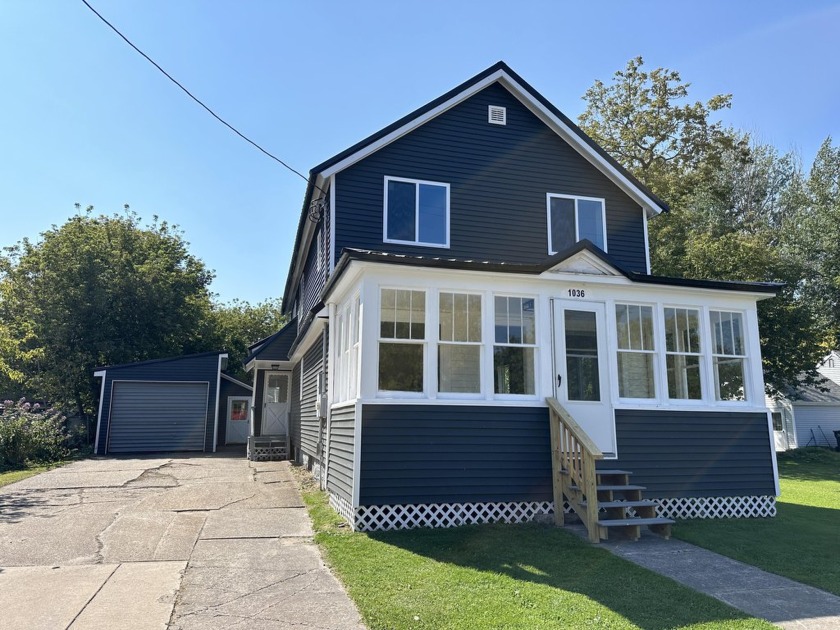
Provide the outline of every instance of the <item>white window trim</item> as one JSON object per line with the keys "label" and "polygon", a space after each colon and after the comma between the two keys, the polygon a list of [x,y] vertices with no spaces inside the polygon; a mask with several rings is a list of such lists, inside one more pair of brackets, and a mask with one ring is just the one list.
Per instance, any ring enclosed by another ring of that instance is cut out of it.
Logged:
{"label": "white window trim", "polygon": [[[492,293],[490,299],[493,307],[488,307],[487,315],[485,320],[489,331],[488,342],[489,349],[487,353],[489,393],[492,400],[508,401],[539,400],[541,385],[539,344],[540,322],[539,306],[540,300],[540,295],[501,291]],[[534,356],[533,362],[534,376],[534,394],[516,394],[496,393],[495,388],[495,346],[506,347],[515,347],[532,348]],[[535,331],[535,343],[531,344],[521,343],[497,343],[495,336],[495,297],[532,299],[534,303]]]}
{"label": "white window trim", "polygon": [[[487,315],[486,295],[482,292],[459,289],[449,289],[444,288],[434,291],[434,303],[437,319],[434,329],[436,339],[429,341],[434,343],[436,349],[432,374],[434,376],[432,385],[436,396],[442,399],[463,400],[467,399],[476,400],[482,400],[487,396],[485,375],[487,368],[485,359],[486,353],[486,342],[485,319]],[[481,334],[481,342],[472,342],[446,341],[440,339],[440,324],[439,319],[441,294],[476,296],[480,298],[481,314],[480,330]],[[480,347],[479,358],[479,392],[441,392],[439,385],[439,351],[441,345],[453,345],[476,346]]]}
{"label": "white window trim", "polygon": [[[751,382],[751,376],[748,332],[747,331],[748,324],[747,313],[741,309],[725,307],[709,306],[704,309],[706,321],[706,328],[708,336],[707,347],[709,382],[709,401],[714,404],[728,406],[747,406],[756,394],[752,391]],[[728,313],[738,313],[741,318],[741,329],[742,355],[724,355],[715,353],[712,333],[711,312]],[[738,358],[742,360],[742,373],[744,392],[744,400],[722,400],[717,398],[719,384],[714,372],[714,363],[716,358]]]}
{"label": "white window trim", "polygon": [[[428,375],[430,358],[429,345],[430,332],[436,324],[437,320],[431,321],[430,317],[432,312],[430,295],[434,292],[425,288],[389,285],[382,285],[376,288],[377,295],[376,320],[377,331],[376,340],[377,344],[376,363],[376,377],[375,384],[377,398],[429,398],[429,390]],[[382,338],[381,333],[382,297],[383,290],[404,290],[422,292],[425,296],[424,302],[425,330],[423,339]],[[423,346],[423,370],[422,387],[420,392],[416,392],[397,390],[384,390],[379,387],[380,348],[383,343],[400,344],[414,344]]]}
{"label": "white window trim", "polygon": [[[668,406],[705,406],[717,402],[711,389],[711,384],[708,379],[707,368],[710,358],[709,352],[707,350],[705,330],[708,326],[704,324],[704,308],[699,305],[692,305],[663,303],[659,308],[662,325],[663,358],[661,362],[663,385],[662,399]],[[671,352],[667,350],[665,322],[665,310],[669,308],[696,311],[698,315],[699,335],[701,348],[699,353]],[[699,367],[701,378],[701,395],[700,399],[680,398],[671,398],[668,391],[667,368],[667,359],[668,355],[691,356],[698,356],[700,361]]]}
{"label": "white window trim", "polygon": [[[450,245],[450,219],[451,215],[450,198],[450,183],[388,176],[384,176],[384,185],[383,224],[383,242],[388,243],[449,249]],[[415,202],[416,206],[415,221],[415,233],[418,240],[413,241],[392,239],[388,239],[388,184],[391,181],[415,184]],[[446,192],[445,238],[444,244],[419,241],[420,229],[419,194],[421,184],[444,187]]]}
{"label": "white window trim", "polygon": [[[605,305],[607,310],[606,325],[612,334],[607,336],[608,346],[612,346],[612,356],[610,360],[615,366],[615,400],[623,403],[654,404],[661,399],[663,386],[660,373],[661,353],[658,349],[660,340],[664,344],[664,328],[660,327],[657,314],[658,308],[657,303],[652,303],[623,300],[616,300],[609,304]],[[618,341],[616,307],[619,305],[645,307],[650,307],[652,311],[652,329],[654,350],[632,350],[619,348]],[[620,377],[618,365],[618,356],[620,352],[646,354],[654,356],[653,375],[654,396],[648,398],[628,397],[620,397]]]}
{"label": "white window trim", "polygon": [[554,193],[546,193],[546,199],[548,250],[549,255],[557,254],[559,250],[555,250],[552,240],[551,211],[551,199],[556,198],[575,200],[575,242],[580,242],[578,208],[577,201],[593,201],[600,202],[602,207],[602,226],[604,238],[603,249],[604,253],[608,251],[608,239],[606,219],[606,203],[605,198],[583,196]]}

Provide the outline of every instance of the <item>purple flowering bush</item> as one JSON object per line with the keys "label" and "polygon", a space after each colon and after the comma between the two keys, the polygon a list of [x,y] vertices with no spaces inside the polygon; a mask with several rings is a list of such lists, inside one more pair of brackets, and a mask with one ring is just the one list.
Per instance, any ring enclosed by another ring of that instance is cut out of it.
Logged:
{"label": "purple flowering bush", "polygon": [[21,467],[31,463],[47,463],[62,460],[71,454],[70,438],[65,427],[65,417],[59,412],[51,408],[44,408],[38,403],[31,404],[22,398],[16,402],[9,400],[3,401],[0,407],[0,470]]}

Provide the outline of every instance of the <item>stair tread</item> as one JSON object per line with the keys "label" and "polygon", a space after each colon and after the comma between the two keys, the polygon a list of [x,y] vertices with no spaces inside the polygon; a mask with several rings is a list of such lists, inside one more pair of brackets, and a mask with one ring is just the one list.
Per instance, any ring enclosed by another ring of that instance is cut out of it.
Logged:
{"label": "stair tread", "polygon": [[[613,501],[599,501],[598,504],[600,508],[627,507],[654,507],[658,504],[656,501],[648,499],[643,499],[639,500]],[[587,501],[581,501],[580,506],[587,506]]]}
{"label": "stair tread", "polygon": [[617,469],[596,469],[596,474],[607,475],[632,475],[633,473],[629,471]]}
{"label": "stair tread", "polygon": [[651,518],[635,518],[608,520],[597,520],[598,525],[606,527],[642,525],[675,524],[674,520],[662,517],[655,517]]}
{"label": "stair tread", "polygon": [[[645,490],[647,486],[633,485],[606,485],[598,484],[596,488],[598,491],[605,490]],[[577,491],[581,489],[576,485],[573,485],[569,488]]]}

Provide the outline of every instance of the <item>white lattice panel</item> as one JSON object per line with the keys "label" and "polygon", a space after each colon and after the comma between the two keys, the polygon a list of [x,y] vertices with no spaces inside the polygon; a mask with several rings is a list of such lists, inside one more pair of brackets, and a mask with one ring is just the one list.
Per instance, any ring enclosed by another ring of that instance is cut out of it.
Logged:
{"label": "white lattice panel", "polygon": [[352,526],[354,526],[354,511],[351,503],[341,496],[329,492],[329,505]]}
{"label": "white lattice panel", "polygon": [[366,506],[357,508],[354,529],[361,531],[382,531],[422,527],[445,528],[471,524],[489,523],[493,522],[520,523],[532,520],[539,515],[553,514],[553,502],[500,502],[498,503],[466,503]]}
{"label": "white lattice panel", "polygon": [[659,505],[657,511],[660,516],[677,519],[697,519],[775,517],[776,513],[776,502],[774,496],[738,496],[734,497],[665,498],[655,499]]}

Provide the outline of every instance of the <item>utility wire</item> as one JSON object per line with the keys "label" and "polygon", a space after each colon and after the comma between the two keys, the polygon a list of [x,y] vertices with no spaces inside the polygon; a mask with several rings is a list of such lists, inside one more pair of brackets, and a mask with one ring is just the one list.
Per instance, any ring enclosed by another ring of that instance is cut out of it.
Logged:
{"label": "utility wire", "polygon": [[[297,175],[305,181],[309,182],[308,178],[275,155],[270,152],[246,136],[222,118],[192,93],[151,58],[134,44],[113,25],[85,0],[80,1],[132,48],[143,57],[172,82],[217,120],[254,147],[270,158],[274,160],[293,173]],[[325,191],[313,183],[313,186],[326,195]]]}

